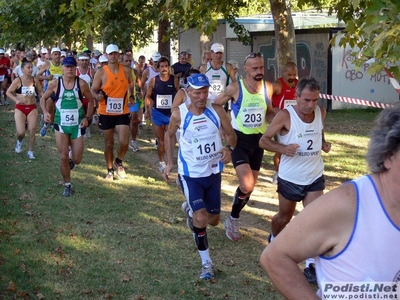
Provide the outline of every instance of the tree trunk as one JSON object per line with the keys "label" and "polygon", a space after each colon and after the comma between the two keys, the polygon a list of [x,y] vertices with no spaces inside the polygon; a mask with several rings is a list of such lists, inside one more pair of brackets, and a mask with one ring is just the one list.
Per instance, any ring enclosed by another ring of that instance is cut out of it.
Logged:
{"label": "tree trunk", "polygon": [[294,26],[293,20],[291,15],[291,11],[285,0],[270,0],[271,7],[271,11],[274,21],[275,32],[276,42],[276,48],[278,68],[279,73],[278,77],[282,76],[282,71],[284,64],[290,61],[297,63],[296,56],[296,44]]}
{"label": "tree trunk", "polygon": [[166,36],[167,31],[170,25],[169,22],[169,20],[161,20],[160,22],[159,20],[158,37],[158,51],[162,56],[166,56],[169,59],[171,59],[170,46],[170,39],[163,41],[163,37]]}
{"label": "tree trunk", "polygon": [[92,51],[94,50],[93,47],[93,40],[92,35],[89,34],[86,39],[86,47]]}

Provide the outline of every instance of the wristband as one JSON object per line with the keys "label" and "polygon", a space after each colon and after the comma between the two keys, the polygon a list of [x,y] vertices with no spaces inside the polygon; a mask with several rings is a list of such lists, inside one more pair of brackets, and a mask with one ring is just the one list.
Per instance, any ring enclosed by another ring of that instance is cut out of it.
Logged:
{"label": "wristband", "polygon": [[227,148],[232,152],[234,149],[234,147],[230,145],[226,145],[225,147]]}

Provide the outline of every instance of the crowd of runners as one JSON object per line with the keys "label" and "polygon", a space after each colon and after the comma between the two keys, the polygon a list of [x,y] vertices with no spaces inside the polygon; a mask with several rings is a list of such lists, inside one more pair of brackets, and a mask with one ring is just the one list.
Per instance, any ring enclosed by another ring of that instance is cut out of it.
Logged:
{"label": "crowd of runners", "polygon": [[[238,180],[238,186],[234,194],[230,213],[223,223],[228,239],[237,242],[242,238],[239,223],[240,214],[249,201],[257,182],[265,149],[274,153],[275,173],[270,184],[276,184],[279,202],[278,213],[272,218],[269,245],[262,255],[261,264],[284,294],[287,290],[281,285],[282,275],[270,266],[279,267],[278,256],[289,267],[293,267],[276,253],[283,239],[278,237],[292,220],[297,202],[302,202],[305,207],[321,197],[325,188],[324,169],[321,151],[330,152],[331,144],[325,140],[324,127],[325,109],[317,105],[320,89],[318,82],[313,77],[297,79],[297,65],[293,62],[286,63],[282,70],[282,76],[274,82],[264,80],[264,61],[262,53],[251,53],[243,58],[243,76],[239,75],[239,63],[235,61],[227,62],[223,60],[225,49],[221,43],[215,43],[202,56],[202,61],[196,66],[190,49],[179,51],[178,62],[172,65],[168,58],[155,51],[148,60],[142,55],[135,60],[131,49],[120,50],[115,44],[108,45],[103,54],[97,50],[83,49],[81,53],[56,48],[42,48],[38,56],[35,50],[11,52],[9,56],[0,48],[1,105],[9,105],[9,100],[15,101],[15,121],[17,132],[15,152],[21,154],[26,130],[28,134],[27,157],[34,160],[34,145],[39,126],[41,136],[45,136],[50,128],[55,131],[55,138],[60,157],[60,171],[64,181],[64,196],[72,196],[71,170],[82,161],[84,153],[84,140],[90,137],[90,126],[99,126],[104,139],[105,171],[103,180],[126,179],[123,161],[130,147],[134,153],[141,150],[137,138],[139,129],[145,119],[151,123],[157,150],[158,168],[168,183],[175,164],[174,153],[177,148],[177,182],[187,199],[181,206],[187,218],[187,225],[192,232],[201,260],[200,279],[214,279],[214,264],[209,253],[207,225],[216,226],[220,221],[222,172],[225,164],[232,161]],[[331,251],[325,245],[325,252],[309,249],[299,254],[294,242],[287,242],[296,263],[299,256],[307,262],[301,278],[297,276],[299,287],[310,293],[303,283],[317,282],[313,256]],[[385,168],[389,169],[393,164],[385,163]],[[312,245],[316,241],[305,238]],[[291,275],[283,273],[287,280]],[[315,218],[317,223],[323,220]]]}

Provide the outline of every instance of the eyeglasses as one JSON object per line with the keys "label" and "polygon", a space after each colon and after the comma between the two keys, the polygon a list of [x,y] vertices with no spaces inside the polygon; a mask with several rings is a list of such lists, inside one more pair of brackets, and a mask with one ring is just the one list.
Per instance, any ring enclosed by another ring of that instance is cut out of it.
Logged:
{"label": "eyeglasses", "polygon": [[247,60],[248,59],[250,58],[263,57],[263,54],[260,52],[257,53],[253,52],[249,54],[248,54],[245,59],[245,63]]}

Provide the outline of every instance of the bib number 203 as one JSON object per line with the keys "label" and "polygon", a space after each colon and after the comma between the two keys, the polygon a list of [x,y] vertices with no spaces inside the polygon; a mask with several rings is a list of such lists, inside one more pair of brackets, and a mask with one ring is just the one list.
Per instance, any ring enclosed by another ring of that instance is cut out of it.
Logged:
{"label": "bib number 203", "polygon": [[261,122],[262,118],[261,119],[261,114],[245,114],[245,122],[248,123]]}

